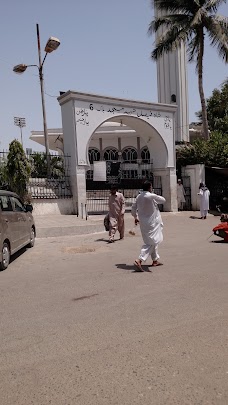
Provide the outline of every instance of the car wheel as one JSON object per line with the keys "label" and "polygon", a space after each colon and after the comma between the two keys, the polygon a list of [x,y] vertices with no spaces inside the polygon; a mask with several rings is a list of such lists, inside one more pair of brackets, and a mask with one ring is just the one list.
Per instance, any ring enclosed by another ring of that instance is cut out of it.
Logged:
{"label": "car wheel", "polygon": [[8,243],[6,242],[3,243],[2,252],[2,262],[0,262],[0,270],[4,270],[7,269],[8,266],[10,261],[10,248]]}
{"label": "car wheel", "polygon": [[33,227],[31,228],[30,237],[30,241],[28,245],[29,249],[30,248],[34,247],[35,243],[35,231]]}

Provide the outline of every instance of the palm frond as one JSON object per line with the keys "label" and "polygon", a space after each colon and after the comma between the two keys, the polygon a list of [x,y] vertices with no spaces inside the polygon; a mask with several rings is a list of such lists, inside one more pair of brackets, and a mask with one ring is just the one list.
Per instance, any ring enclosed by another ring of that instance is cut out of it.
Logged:
{"label": "palm frond", "polygon": [[148,30],[148,34],[150,35],[153,33],[158,31],[160,27],[166,28],[173,27],[174,25],[179,27],[186,26],[189,22],[190,21],[188,16],[181,14],[173,14],[175,15],[170,15],[162,17],[158,17],[153,20],[150,24]]}
{"label": "palm frond", "polygon": [[226,30],[228,30],[228,17],[220,15],[217,15],[213,17],[213,20]]}
{"label": "palm frond", "polygon": [[156,8],[158,10],[164,13],[164,14],[175,13],[191,14],[194,8],[193,6],[194,0],[153,0],[152,3]]}
{"label": "palm frond", "polygon": [[205,6],[206,11],[216,13],[219,7],[222,3],[226,3],[226,0],[207,0],[206,2],[207,4]]}
{"label": "palm frond", "polygon": [[205,15],[205,10],[203,8],[199,8],[194,15],[192,21],[191,26],[192,24],[192,27],[196,26],[195,27],[200,25],[201,24],[203,19]]}
{"label": "palm frond", "polygon": [[176,27],[172,27],[172,29],[166,30],[159,38],[157,42],[157,44],[153,51],[152,50],[151,56],[153,60],[157,60],[165,53],[166,53],[177,50],[181,45],[187,41],[190,35],[190,32],[186,29],[178,30],[178,28]]}
{"label": "palm frond", "polygon": [[211,43],[212,46],[216,47],[219,55],[227,64],[228,62],[228,27],[221,18],[217,19],[212,17],[208,17],[205,21],[205,26],[207,30]]}
{"label": "palm frond", "polygon": [[199,39],[197,35],[193,35],[195,36],[189,41],[187,49],[188,57],[189,62],[196,62],[196,70],[198,70],[198,65],[197,60],[199,49]]}

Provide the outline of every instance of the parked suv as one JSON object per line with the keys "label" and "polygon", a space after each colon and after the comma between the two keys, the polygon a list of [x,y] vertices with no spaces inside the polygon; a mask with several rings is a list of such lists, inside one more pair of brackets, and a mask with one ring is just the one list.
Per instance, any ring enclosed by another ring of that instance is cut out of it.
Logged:
{"label": "parked suv", "polygon": [[0,190],[0,270],[4,270],[8,267],[10,260],[10,256],[25,246],[34,247],[35,239],[36,232],[34,220],[32,215],[33,205],[24,205],[16,194],[5,190]]}

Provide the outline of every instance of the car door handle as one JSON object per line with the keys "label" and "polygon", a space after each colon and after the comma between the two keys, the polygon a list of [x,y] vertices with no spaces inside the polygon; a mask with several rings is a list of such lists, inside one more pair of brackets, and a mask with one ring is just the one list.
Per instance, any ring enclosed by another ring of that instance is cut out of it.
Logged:
{"label": "car door handle", "polygon": [[22,221],[24,220],[20,217],[16,218],[19,220],[17,221]]}
{"label": "car door handle", "polygon": [[5,219],[5,222],[8,223],[9,222],[8,219]]}

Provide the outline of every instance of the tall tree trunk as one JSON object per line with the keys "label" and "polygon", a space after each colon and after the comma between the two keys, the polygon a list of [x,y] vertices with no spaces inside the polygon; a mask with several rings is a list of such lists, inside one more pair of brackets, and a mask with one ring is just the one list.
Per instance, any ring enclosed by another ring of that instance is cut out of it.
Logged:
{"label": "tall tree trunk", "polygon": [[202,119],[203,135],[206,140],[210,139],[209,138],[209,132],[207,115],[206,102],[203,87],[203,66],[204,46],[204,39],[203,26],[199,33],[200,42],[199,46],[198,63],[198,83],[202,112]]}

